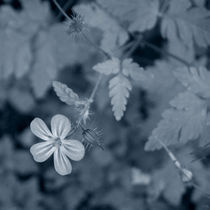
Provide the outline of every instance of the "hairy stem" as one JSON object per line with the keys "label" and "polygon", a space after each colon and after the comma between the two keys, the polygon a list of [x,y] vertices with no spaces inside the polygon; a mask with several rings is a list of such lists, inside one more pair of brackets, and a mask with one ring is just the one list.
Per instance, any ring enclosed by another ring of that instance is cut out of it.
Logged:
{"label": "hairy stem", "polygon": [[88,98],[87,102],[84,107],[82,111],[81,112],[80,118],[77,121],[75,128],[76,129],[80,126],[82,126],[81,123],[83,119],[85,114],[89,109],[90,105],[93,103],[95,95],[99,87],[102,80],[103,76],[104,75],[100,74],[94,87],[91,93],[89,98]]}

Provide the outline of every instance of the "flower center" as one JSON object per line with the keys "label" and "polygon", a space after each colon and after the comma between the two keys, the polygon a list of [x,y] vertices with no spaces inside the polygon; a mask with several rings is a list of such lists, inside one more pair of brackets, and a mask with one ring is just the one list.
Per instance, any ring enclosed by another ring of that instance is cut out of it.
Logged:
{"label": "flower center", "polygon": [[56,147],[60,147],[62,144],[62,143],[60,138],[58,138],[54,140],[56,141],[52,144]]}

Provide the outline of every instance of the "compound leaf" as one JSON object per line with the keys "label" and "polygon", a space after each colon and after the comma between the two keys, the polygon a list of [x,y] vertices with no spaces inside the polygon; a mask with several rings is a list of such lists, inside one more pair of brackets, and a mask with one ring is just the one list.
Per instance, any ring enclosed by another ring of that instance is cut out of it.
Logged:
{"label": "compound leaf", "polygon": [[163,119],[159,122],[158,126],[154,129],[145,147],[146,150],[152,150],[159,149],[162,147],[159,142],[159,139],[167,145],[170,145],[180,143],[186,143],[191,140],[194,140],[201,137],[206,125],[207,112],[207,108],[206,103],[195,95],[189,92],[185,92],[180,94],[176,97],[170,103],[172,107],[165,111],[162,115]]}

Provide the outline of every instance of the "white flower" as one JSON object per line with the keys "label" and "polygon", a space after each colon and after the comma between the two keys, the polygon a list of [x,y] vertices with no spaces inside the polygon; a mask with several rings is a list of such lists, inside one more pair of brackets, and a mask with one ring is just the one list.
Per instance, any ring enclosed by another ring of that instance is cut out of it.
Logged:
{"label": "white flower", "polygon": [[42,119],[36,118],[32,121],[30,127],[33,134],[45,141],[34,145],[30,148],[30,152],[31,152],[35,161],[39,162],[43,162],[47,160],[54,153],[54,166],[56,171],[61,175],[65,175],[70,174],[72,170],[72,166],[70,162],[69,158],[75,161],[79,161],[84,157],[85,151],[83,144],[79,140],[65,139],[70,131],[71,129],[71,124],[68,118],[63,115],[58,114],[54,116],[51,120],[51,132],[48,128]]}

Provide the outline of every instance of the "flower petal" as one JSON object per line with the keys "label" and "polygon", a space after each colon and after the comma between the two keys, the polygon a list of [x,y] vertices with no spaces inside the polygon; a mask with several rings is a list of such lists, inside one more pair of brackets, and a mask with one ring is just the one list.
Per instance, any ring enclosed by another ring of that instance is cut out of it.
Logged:
{"label": "flower petal", "polygon": [[61,175],[66,175],[71,173],[72,169],[71,163],[70,162],[66,155],[65,155],[62,150],[63,146],[59,147],[55,150],[54,155],[54,166],[56,171]]}
{"label": "flower petal", "polygon": [[59,114],[57,115],[56,115],[52,118],[51,123],[51,128],[53,135],[62,139],[64,139],[68,134],[71,129],[71,125],[69,119],[63,115]]}
{"label": "flower petal", "polygon": [[85,149],[83,145],[80,141],[76,140],[62,140],[63,146],[64,147],[63,152],[71,159],[75,161],[79,161],[80,160],[84,157],[85,153]]}
{"label": "flower petal", "polygon": [[39,162],[43,162],[49,158],[53,153],[55,150],[55,148],[52,143],[54,142],[52,141],[49,140],[49,141],[38,143],[33,145],[30,149],[31,154],[32,154],[35,161]]}
{"label": "flower petal", "polygon": [[48,139],[52,138],[52,134],[43,120],[39,118],[35,118],[31,123],[30,126],[32,133],[38,137],[44,140],[50,140]]}

